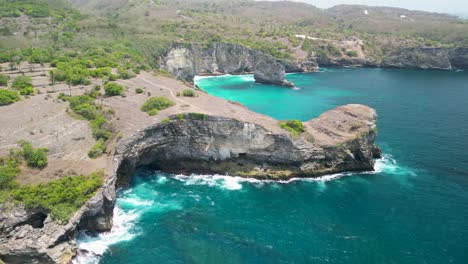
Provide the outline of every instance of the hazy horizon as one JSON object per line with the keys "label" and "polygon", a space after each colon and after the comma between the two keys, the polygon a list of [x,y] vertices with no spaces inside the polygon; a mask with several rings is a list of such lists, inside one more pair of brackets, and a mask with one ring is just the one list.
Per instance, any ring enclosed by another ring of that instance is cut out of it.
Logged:
{"label": "hazy horizon", "polygon": [[455,14],[459,15],[468,16],[468,1],[464,0],[414,0],[405,1],[393,0],[290,0],[292,1],[303,2],[311,4],[320,8],[328,8],[336,5],[345,4],[351,4],[373,6],[381,6],[396,7],[414,10],[418,10],[432,12]]}

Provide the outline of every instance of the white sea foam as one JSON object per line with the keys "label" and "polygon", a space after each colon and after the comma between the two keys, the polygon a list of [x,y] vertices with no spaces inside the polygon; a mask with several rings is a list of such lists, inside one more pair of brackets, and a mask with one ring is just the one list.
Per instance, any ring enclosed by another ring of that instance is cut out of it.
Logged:
{"label": "white sea foam", "polygon": [[338,178],[355,174],[356,173],[338,173],[334,174],[326,175],[320,177],[310,178],[293,178],[286,180],[262,180],[251,178],[247,178],[235,176],[221,175],[198,175],[194,174],[190,176],[184,175],[175,175],[174,178],[180,181],[184,182],[185,185],[206,185],[212,187],[216,187],[228,190],[238,190],[242,189],[242,183],[249,183],[259,187],[265,184],[286,184],[298,181],[321,182],[325,182],[337,179]]}
{"label": "white sea foam", "polygon": [[[194,77],[194,81],[195,83],[200,80],[205,79],[222,78],[228,78],[234,76],[229,74],[223,74],[225,75],[209,76],[196,76]],[[242,80],[247,82],[251,82],[255,81],[254,77],[252,74],[249,74],[245,75],[235,75]]]}
{"label": "white sea foam", "polygon": [[[74,259],[73,263],[78,264],[85,264],[98,263],[100,256],[108,250],[109,246],[116,243],[133,239],[139,233],[134,228],[136,221],[145,210],[176,210],[182,208],[180,204],[174,201],[166,201],[162,204],[151,200],[145,200],[140,198],[130,190],[125,191],[123,197],[119,198],[118,203],[114,210],[114,224],[110,232],[102,233],[95,237],[89,236],[85,234],[80,234],[78,245],[80,250],[78,256]],[[415,173],[407,167],[399,166],[396,160],[389,155],[384,155],[381,159],[377,160],[375,164],[374,171],[354,173],[337,173],[314,178],[293,178],[286,180],[261,180],[234,176],[218,175],[198,175],[194,174],[190,176],[182,175],[176,175],[171,177],[182,182],[186,185],[205,185],[230,190],[241,190],[244,183],[248,183],[258,187],[264,186],[266,184],[276,187],[297,181],[317,182],[321,192],[326,189],[326,182],[357,174],[369,174],[384,173],[398,175],[415,175]],[[169,180],[166,176],[161,176],[156,179],[158,184],[164,184]],[[128,211],[123,211],[122,206],[129,206],[136,209]],[[211,206],[215,206],[215,202],[208,196],[206,197],[210,202]],[[197,195],[192,197],[199,202],[200,197]],[[177,196],[176,192],[171,196]]]}
{"label": "white sea foam", "polygon": [[154,204],[154,202],[153,201],[140,199],[139,197],[135,196],[133,197],[124,197],[119,199],[120,203],[125,204],[127,204],[138,207],[143,206],[150,206]]}
{"label": "white sea foam", "polygon": [[167,177],[163,176],[161,176],[157,178],[157,183],[160,184],[164,184],[168,182],[168,181]]}
{"label": "white sea foam", "polygon": [[271,183],[286,184],[298,181],[319,182],[323,183],[341,178],[358,174],[375,174],[382,173],[401,175],[415,175],[414,171],[406,167],[398,165],[396,160],[390,155],[383,155],[383,157],[375,161],[374,171],[360,172],[347,172],[331,174],[313,178],[293,178],[286,180],[262,180],[251,178],[245,178],[236,176],[220,175],[200,175],[194,174],[190,176],[182,175],[177,175],[173,177],[180,181],[184,182],[185,185],[207,185],[212,187],[216,187],[229,190],[238,190],[242,189],[242,183],[249,183],[258,186]]}
{"label": "white sea foam", "polygon": [[374,167],[375,172],[373,173],[384,173],[396,175],[402,175],[415,176],[416,174],[413,170],[409,168],[404,166],[400,166],[394,158],[390,155],[383,155],[382,159],[377,160]]}
{"label": "white sea foam", "polygon": [[105,232],[93,237],[83,233],[79,234],[78,245],[79,253],[73,261],[74,264],[93,264],[99,262],[99,257],[108,250],[109,246],[118,242],[131,240],[138,234],[132,229],[141,212],[135,211],[126,212],[117,205],[114,210],[113,226],[110,232]]}
{"label": "white sea foam", "polygon": [[238,76],[244,81],[249,82],[254,82],[255,80],[253,75],[242,75]]}

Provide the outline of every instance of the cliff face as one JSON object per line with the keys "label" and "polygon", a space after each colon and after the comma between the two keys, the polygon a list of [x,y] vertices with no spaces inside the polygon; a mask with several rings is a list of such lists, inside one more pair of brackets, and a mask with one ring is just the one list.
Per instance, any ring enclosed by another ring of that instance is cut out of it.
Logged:
{"label": "cliff face", "polygon": [[451,49],[449,52],[449,57],[453,68],[466,69],[468,69],[468,47],[466,48],[459,48]]}
{"label": "cliff face", "polygon": [[336,58],[324,56],[319,56],[321,57],[317,57],[317,63],[322,67],[331,67],[329,66],[337,67],[378,67],[380,66],[379,62],[376,62],[375,60],[368,58],[354,58],[340,57]]}
{"label": "cliff face", "polygon": [[254,77],[255,81],[259,83],[272,84],[284,86],[293,87],[294,84],[286,80],[285,68],[282,64],[277,62],[273,60],[264,60],[259,62],[255,65],[254,72]]}
{"label": "cliff face", "polygon": [[192,81],[195,75],[240,74],[253,73],[256,81],[262,83],[268,83],[289,86],[293,85],[286,81],[284,74],[290,72],[299,72],[316,71],[319,66],[326,67],[328,66],[402,68],[451,70],[456,68],[461,69],[468,69],[468,48],[402,48],[384,55],[382,59],[378,59],[367,57],[352,58],[348,57],[333,57],[323,56],[307,61],[292,61],[276,59],[272,57],[239,45],[224,43],[219,43],[206,46],[194,43],[189,45],[180,44],[173,46],[166,58],[163,66],[176,77],[188,81]]}
{"label": "cliff face", "polygon": [[[272,61],[276,65],[281,65],[284,69],[280,67],[275,68],[275,71],[293,72],[316,71],[318,67],[315,61],[298,62],[276,59],[270,56],[254,50],[249,49],[239,45],[227,43],[219,43],[207,45],[193,43],[188,45],[180,44],[174,45],[167,55],[163,67],[176,77],[188,81],[192,81],[195,75],[239,74],[243,74],[255,72],[261,68],[257,65],[264,65]],[[278,79],[273,79],[271,83],[277,83]],[[268,78],[263,81],[268,83]],[[279,75],[274,76],[279,78]]]}
{"label": "cliff face", "polygon": [[385,57],[382,62],[382,67],[397,68],[406,68],[429,69],[435,69],[448,70],[452,69],[451,61],[450,60],[449,51],[445,49],[433,48],[412,48],[408,49],[402,49],[398,51],[392,53]]}
{"label": "cliff face", "polygon": [[316,121],[312,120],[306,123],[307,131],[301,137],[293,137],[288,134],[275,134],[258,125],[223,117],[187,114],[183,118],[172,116],[170,122],[154,125],[135,135],[116,150],[122,161],[117,174],[127,176],[131,175],[137,166],[151,166],[164,171],[188,173],[216,173],[265,178],[313,177],[325,174],[349,171],[372,170],[377,148],[374,144],[376,133],[376,112],[368,107],[357,105],[348,105],[325,113]]}
{"label": "cliff face", "polygon": [[258,124],[241,121],[233,118],[198,114],[181,114],[170,116],[169,121],[156,124],[146,128],[130,137],[118,145],[115,156],[113,172],[98,193],[79,210],[65,226],[55,223],[46,212],[38,210],[26,210],[20,205],[0,207],[0,258],[7,263],[69,263],[76,250],[75,241],[77,230],[106,231],[112,227],[112,217],[116,194],[116,187],[128,185],[135,169],[140,166],[148,166],[168,172],[181,173],[214,173],[235,175],[265,179],[287,179],[293,177],[312,177],[346,171],[358,171],[373,170],[374,159],[379,157],[380,151],[374,143],[376,135],[376,112],[371,108],[360,105],[348,105],[327,112],[317,118],[304,123],[307,131],[298,136],[292,136],[287,132],[277,128],[275,133]]}
{"label": "cliff face", "polygon": [[433,69],[447,70],[456,69],[468,69],[468,48],[409,48],[407,49],[402,49],[389,54],[382,60],[381,67],[398,68]]}

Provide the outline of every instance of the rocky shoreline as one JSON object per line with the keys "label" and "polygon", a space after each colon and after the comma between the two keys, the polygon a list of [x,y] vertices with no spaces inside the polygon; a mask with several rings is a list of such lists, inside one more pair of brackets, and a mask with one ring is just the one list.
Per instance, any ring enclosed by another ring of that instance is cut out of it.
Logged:
{"label": "rocky shoreline", "polygon": [[189,44],[175,44],[168,53],[161,66],[174,76],[185,81],[192,82],[196,75],[212,75],[231,74],[235,75],[253,73],[257,82],[269,84],[282,85],[290,87],[294,85],[290,83],[285,79],[285,73],[318,71],[318,65],[314,60],[308,61],[292,61],[273,58],[273,57],[251,49],[236,44],[228,43],[219,43],[206,45],[197,43]]}
{"label": "rocky shoreline", "polygon": [[168,172],[187,173],[218,173],[265,179],[285,180],[294,177],[316,177],[321,175],[349,171],[364,171],[373,170],[374,159],[380,157],[380,150],[374,143],[376,135],[376,111],[364,105],[346,105],[327,112],[315,119],[305,122],[306,131],[299,136],[292,136],[288,132],[272,131],[258,124],[238,120],[233,117],[214,116],[197,113],[188,113],[169,116],[168,120],[154,124],[136,133],[120,143],[115,152],[112,172],[96,195],[83,206],[66,225],[57,224],[48,217],[40,218],[42,212],[26,210],[20,205],[9,208],[2,208],[0,215],[0,257],[7,263],[70,263],[77,250],[76,243],[77,232],[84,229],[96,232],[111,230],[113,210],[116,200],[116,188],[127,186],[135,169],[141,166],[146,166]]}
{"label": "rocky shoreline", "polygon": [[[277,121],[253,113],[239,106],[233,105],[222,116],[200,113],[174,112],[163,122],[159,120],[128,137],[117,146],[114,158],[109,167],[111,171],[102,188],[64,225],[57,224],[42,210],[27,210],[21,205],[0,205],[0,258],[7,263],[70,263],[77,250],[76,235],[79,230],[90,230],[94,232],[109,231],[112,227],[113,210],[116,200],[116,188],[127,186],[135,169],[143,165],[167,172],[190,174],[195,173],[217,173],[264,179],[283,180],[295,177],[312,177],[348,171],[373,171],[374,159],[380,157],[380,150],[374,143],[376,135],[376,114],[373,109],[360,105],[348,105],[326,112],[319,117],[304,123],[306,131],[299,136],[294,136],[278,128]],[[200,44],[177,45],[170,51],[163,66],[176,77],[191,82],[196,75],[237,74],[254,73],[256,82],[292,86],[285,78],[285,72],[305,72],[318,70],[318,65],[337,66],[403,68],[434,69],[449,70],[468,67],[468,49],[418,49],[402,50],[378,63],[368,60],[341,60],[293,62],[274,58],[238,45],[221,43],[207,47]],[[215,105],[224,102],[206,95],[206,99],[193,108],[205,111],[223,111],[206,104],[215,100]],[[186,101],[181,99],[180,108],[187,107]],[[244,117],[237,119],[241,112]]]}
{"label": "rocky shoreline", "polygon": [[192,82],[195,75],[249,74],[253,73],[256,82],[291,87],[295,85],[286,80],[285,73],[304,72],[311,72],[318,71],[319,67],[361,67],[384,68],[417,69],[451,70],[456,69],[468,69],[468,48],[403,48],[390,52],[380,59],[367,57],[359,58],[337,57],[314,57],[304,61],[298,60],[294,61],[277,59],[257,51],[249,49],[239,45],[228,43],[221,43],[206,45],[194,43],[187,45],[176,43],[168,53],[162,65],[166,69],[177,78]]}

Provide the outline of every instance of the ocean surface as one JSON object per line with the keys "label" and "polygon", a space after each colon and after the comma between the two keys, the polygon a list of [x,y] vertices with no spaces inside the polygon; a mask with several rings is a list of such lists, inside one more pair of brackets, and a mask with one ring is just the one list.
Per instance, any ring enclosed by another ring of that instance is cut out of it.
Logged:
{"label": "ocean surface", "polygon": [[317,73],[291,74],[286,77],[297,85],[295,89],[253,83],[253,76],[233,76],[198,78],[195,82],[210,94],[242,103],[251,110],[280,119],[293,119],[308,120],[340,105],[351,103],[367,104],[378,111],[378,144],[383,148],[384,158],[376,162],[376,172],[330,175],[317,179],[267,182],[215,175],[168,175],[142,168],[136,174],[130,188],[119,191],[113,231],[94,237],[80,234],[79,248],[89,251],[75,261],[81,263],[347,263],[404,263],[413,264],[468,263],[468,72],[455,72],[367,69],[339,69],[329,68]]}

